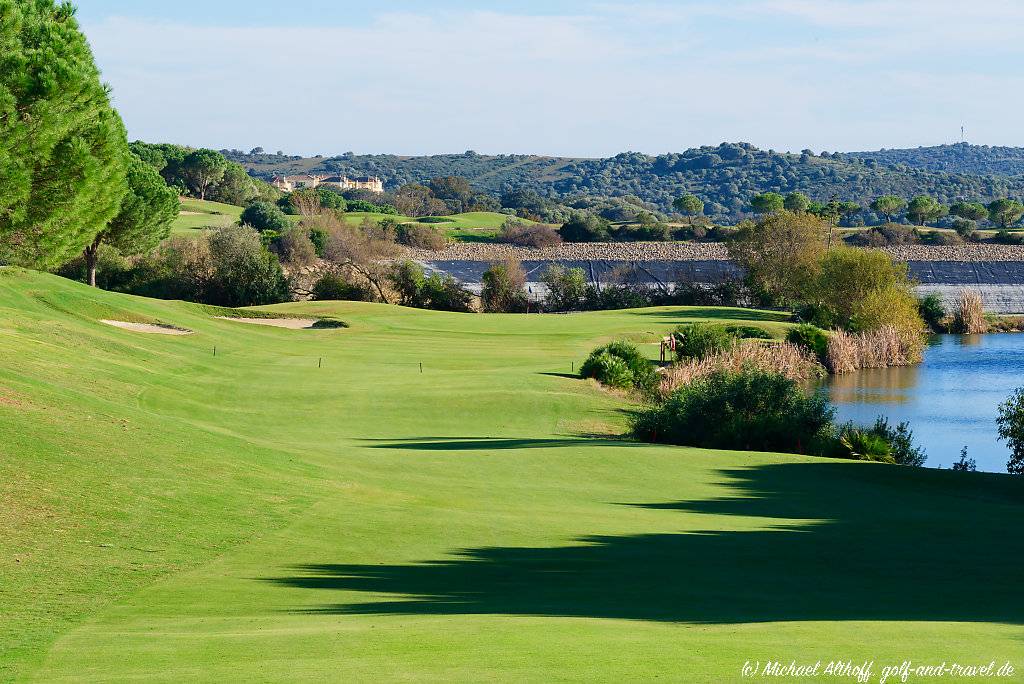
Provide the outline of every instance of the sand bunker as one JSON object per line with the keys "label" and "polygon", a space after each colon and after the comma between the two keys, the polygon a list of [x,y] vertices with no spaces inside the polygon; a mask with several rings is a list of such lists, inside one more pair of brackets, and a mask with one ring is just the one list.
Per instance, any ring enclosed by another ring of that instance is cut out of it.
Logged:
{"label": "sand bunker", "polygon": [[167,325],[136,323],[112,320],[101,320],[102,323],[116,327],[137,332],[154,334],[177,335],[188,335],[194,332],[190,330]]}
{"label": "sand bunker", "polygon": [[220,319],[252,324],[291,329],[311,329],[315,327],[319,319],[303,318],[255,318],[229,317],[221,316]]}

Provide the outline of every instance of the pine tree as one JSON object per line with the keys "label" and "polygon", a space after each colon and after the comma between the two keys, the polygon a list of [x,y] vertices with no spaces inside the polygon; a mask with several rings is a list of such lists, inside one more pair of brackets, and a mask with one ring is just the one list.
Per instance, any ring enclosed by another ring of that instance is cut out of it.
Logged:
{"label": "pine tree", "polygon": [[178,215],[180,204],[176,190],[167,186],[164,180],[154,168],[135,155],[130,155],[127,176],[128,190],[124,197],[118,214],[94,239],[83,251],[90,285],[96,286],[96,264],[100,244],[112,245],[125,255],[140,254],[157,246],[170,233],[170,222]]}
{"label": "pine tree", "polygon": [[0,0],[0,261],[44,269],[58,266],[82,251],[117,213],[126,189],[127,140],[123,124],[111,106],[108,89],[101,83],[90,49],[78,26],[71,3],[56,4],[53,0]]}

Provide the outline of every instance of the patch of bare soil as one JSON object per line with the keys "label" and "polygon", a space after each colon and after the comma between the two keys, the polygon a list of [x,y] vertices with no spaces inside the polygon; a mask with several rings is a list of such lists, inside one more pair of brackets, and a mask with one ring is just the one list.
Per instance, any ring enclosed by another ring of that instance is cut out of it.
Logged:
{"label": "patch of bare soil", "polygon": [[188,335],[193,333],[193,331],[168,325],[153,324],[135,323],[122,321],[108,320],[103,319],[101,322],[112,326],[132,331],[153,334],[178,335]]}

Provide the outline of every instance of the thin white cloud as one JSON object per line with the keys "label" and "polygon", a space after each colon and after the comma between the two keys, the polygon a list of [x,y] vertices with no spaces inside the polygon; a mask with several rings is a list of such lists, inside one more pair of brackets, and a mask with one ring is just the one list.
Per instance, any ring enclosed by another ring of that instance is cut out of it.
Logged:
{"label": "thin white cloud", "polygon": [[262,146],[297,153],[379,152],[429,153],[467,150],[601,156],[627,149],[658,152],[729,140],[745,140],[776,149],[858,149],[949,141],[962,121],[984,121],[985,142],[1022,143],[1013,113],[1024,104],[1020,80],[1010,68],[995,69],[989,50],[1020,51],[1019,44],[1004,39],[1024,15],[1016,3],[980,0],[969,17],[958,22],[955,2],[751,0],[747,2],[625,5],[605,4],[586,14],[544,17],[483,11],[382,13],[369,25],[320,27],[209,27],[115,18],[85,27],[131,133],[138,137],[220,147]]}

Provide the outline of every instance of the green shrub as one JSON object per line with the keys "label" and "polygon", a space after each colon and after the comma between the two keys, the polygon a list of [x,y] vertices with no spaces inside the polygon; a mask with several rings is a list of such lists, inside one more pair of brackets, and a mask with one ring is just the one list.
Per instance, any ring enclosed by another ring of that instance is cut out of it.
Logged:
{"label": "green shrub", "polygon": [[[594,350],[580,368],[581,377],[596,379],[603,384],[619,388],[631,387],[644,391],[652,390],[657,382],[657,375],[652,364],[635,345],[624,341],[620,341],[607,344]],[[619,364],[613,364],[605,358],[607,355],[621,361],[621,366],[626,372],[625,376],[621,375]]]}
{"label": "green shrub", "polygon": [[914,444],[913,433],[908,422],[901,422],[894,427],[890,426],[887,418],[880,416],[872,427],[871,432],[885,440],[889,446],[894,464],[922,467],[928,458],[924,450]]}
{"label": "green shrub", "polygon": [[677,341],[676,348],[676,354],[679,359],[701,359],[726,350],[734,344],[736,338],[722,327],[698,322],[679,326],[675,332]]}
{"label": "green shrub", "polygon": [[255,201],[245,208],[240,217],[240,223],[251,227],[260,232],[273,231],[279,234],[287,230],[291,224],[283,212],[274,204],[263,201]]}
{"label": "green shrub", "polygon": [[945,331],[946,327],[944,323],[947,313],[941,296],[936,293],[931,293],[922,298],[918,302],[918,310],[921,317],[931,331],[936,333]]}
{"label": "green shrub", "polygon": [[314,247],[315,253],[317,257],[323,257],[329,237],[329,235],[327,231],[321,228],[312,228],[309,233],[309,238]]}
{"label": "green shrub", "polygon": [[591,213],[583,212],[577,212],[559,229],[560,238],[567,242],[603,242],[611,239],[610,226],[608,221]]}
{"label": "green shrub", "polygon": [[731,336],[737,339],[760,339],[769,340],[773,339],[772,335],[767,331],[762,328],[752,325],[730,324],[721,327],[723,330]]}
{"label": "green shrub", "polygon": [[417,249],[436,251],[443,249],[446,245],[447,241],[444,234],[438,230],[425,225],[407,224],[398,224],[395,228],[396,242]]}
{"label": "green shrub", "polygon": [[317,280],[312,289],[312,299],[318,301],[336,300],[341,301],[373,301],[374,297],[368,287],[353,284],[348,282],[338,275],[327,273]]}
{"label": "green shrub", "polygon": [[338,329],[349,328],[348,324],[343,321],[335,319],[324,318],[316,320],[310,327],[312,329]]}
{"label": "green shrub", "polygon": [[828,334],[822,329],[810,324],[802,324],[791,328],[787,335],[787,341],[797,345],[813,353],[817,358],[823,362],[827,358],[828,344]]}
{"label": "green shrub", "polygon": [[591,377],[608,386],[623,389],[633,388],[634,376],[624,360],[606,351],[595,354],[592,354],[581,368],[581,374],[585,377]]}
{"label": "green shrub", "polygon": [[529,304],[528,295],[525,288],[526,280],[526,275],[519,261],[511,259],[502,262],[493,263],[482,276],[481,303],[484,311],[490,313],[521,313],[527,311]]}
{"label": "green shrub", "polygon": [[747,368],[741,372],[718,371],[695,380],[671,393],[666,400],[637,414],[633,420],[632,431],[635,437],[643,440],[715,449],[757,450],[803,453],[814,452],[831,425],[834,413],[823,393],[805,394],[797,383],[778,374]]}
{"label": "green shrub", "polygon": [[863,460],[890,463],[895,463],[891,450],[890,444],[882,437],[874,432],[850,426],[842,430],[839,440],[845,451],[845,457],[857,460]]}

